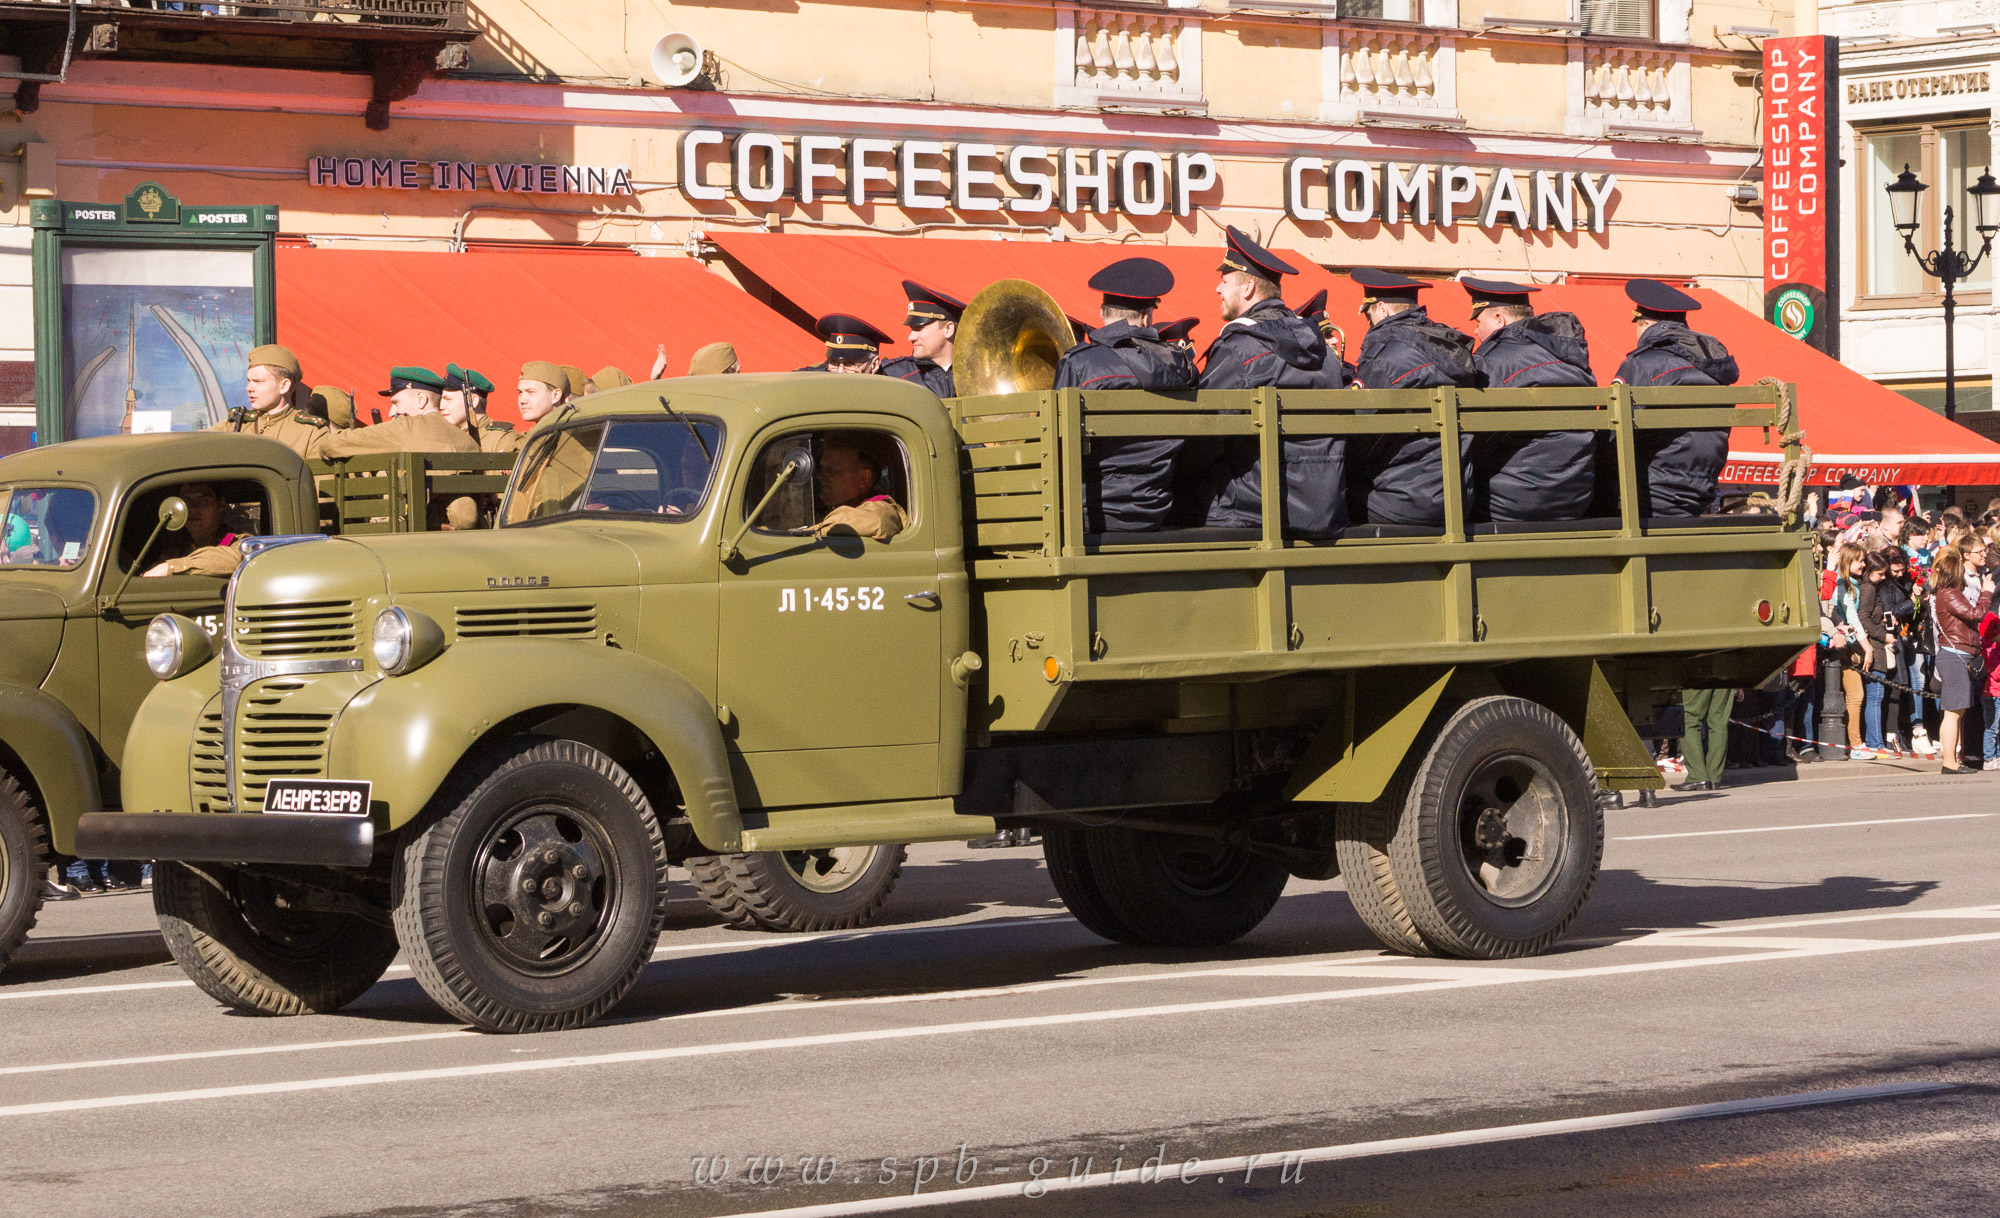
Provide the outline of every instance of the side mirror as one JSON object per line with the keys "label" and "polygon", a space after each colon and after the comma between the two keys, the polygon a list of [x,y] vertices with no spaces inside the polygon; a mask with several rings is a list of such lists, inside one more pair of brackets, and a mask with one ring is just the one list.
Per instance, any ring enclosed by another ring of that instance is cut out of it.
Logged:
{"label": "side mirror", "polygon": [[761,516],[772,501],[787,485],[800,476],[809,465],[809,454],[795,454],[791,456],[769,488],[723,547],[722,559],[726,561],[736,558],[740,552],[740,542]]}
{"label": "side mirror", "polygon": [[116,605],[134,576],[144,567],[146,558],[162,533],[169,530],[178,531],[186,526],[190,511],[184,499],[178,496],[169,496],[161,502],[155,527],[127,570],[116,591],[108,597],[101,597],[99,601],[100,611],[108,611]]}
{"label": "side mirror", "polygon": [[159,529],[167,531],[177,531],[185,528],[189,515],[189,507],[180,496],[170,496],[161,503],[158,514]]}

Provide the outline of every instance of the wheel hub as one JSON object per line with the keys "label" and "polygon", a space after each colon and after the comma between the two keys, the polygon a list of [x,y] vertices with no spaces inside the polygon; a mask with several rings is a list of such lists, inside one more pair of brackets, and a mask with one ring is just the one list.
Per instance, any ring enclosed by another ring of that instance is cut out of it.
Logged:
{"label": "wheel hub", "polygon": [[533,810],[501,826],[481,848],[478,866],[483,902],[481,923],[496,946],[515,963],[539,971],[565,966],[586,951],[597,939],[608,897],[604,846],[575,819],[554,810]]}
{"label": "wheel hub", "polygon": [[1505,809],[1489,807],[1480,812],[1475,821],[1473,833],[1474,841],[1480,849],[1488,851],[1497,850],[1505,845],[1509,837]]}
{"label": "wheel hub", "polygon": [[1541,762],[1520,753],[1487,757],[1469,776],[1460,799],[1461,861],[1487,899],[1506,907],[1530,905],[1553,880],[1561,862],[1561,835],[1556,827],[1562,816],[1562,796],[1554,775]]}

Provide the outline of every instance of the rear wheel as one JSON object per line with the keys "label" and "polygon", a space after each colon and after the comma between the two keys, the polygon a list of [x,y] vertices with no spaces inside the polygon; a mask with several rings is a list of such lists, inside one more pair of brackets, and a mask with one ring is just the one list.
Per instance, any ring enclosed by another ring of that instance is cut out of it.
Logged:
{"label": "rear wheel", "polygon": [[1408,781],[1399,777],[1379,803],[1343,803],[1335,806],[1338,863],[1353,907],[1365,926],[1391,951],[1423,956],[1435,954],[1417,931],[1391,869],[1388,848],[1392,820],[1389,810],[1402,804]]}
{"label": "rear wheel", "polygon": [[427,992],[453,1015],[488,1031],[531,1032],[580,1026],[604,1014],[628,992],[650,959],[665,916],[667,853],[658,820],[645,795],[624,768],[601,752],[572,740],[510,741],[445,800],[443,815],[407,840],[397,861],[395,927],[417,978]]}
{"label": "rear wheel", "polygon": [[1290,877],[1284,863],[1251,852],[1247,847],[1210,838],[1128,829],[1110,828],[1089,831],[1087,838],[1091,871],[1098,879],[1109,913],[1133,932],[1131,941],[1170,947],[1215,946],[1235,941],[1256,927],[1274,907]]}
{"label": "rear wheel", "polygon": [[1040,830],[1045,864],[1054,887],[1070,912],[1083,926],[1102,937],[1120,943],[1145,942],[1113,912],[1100,882],[1090,863],[1088,843],[1089,830],[1046,825]]}
{"label": "rear wheel", "polygon": [[155,910],[168,949],[195,984],[215,1000],[246,1014],[282,1016],[332,1012],[343,1007],[374,986],[396,956],[397,941],[391,928],[352,914],[310,908],[310,893],[303,885],[276,876],[223,865],[156,862],[153,886]]}
{"label": "rear wheel", "polygon": [[1603,845],[1603,823],[1593,766],[1573,730],[1549,708],[1515,697],[1486,697],[1468,703],[1447,718],[1409,780],[1387,851],[1394,882],[1418,935],[1438,954],[1475,959],[1514,958],[1542,953],[1555,943],[1579,914],[1597,877]]}
{"label": "rear wheel", "polygon": [[899,880],[907,852],[903,845],[744,853],[688,859],[686,865],[703,899],[726,924],[739,929],[790,932],[852,929],[872,922]]}
{"label": "rear wheel", "polygon": [[16,777],[0,768],[0,969],[4,966],[32,930],[42,905],[42,885],[50,864],[45,834],[32,802]]}

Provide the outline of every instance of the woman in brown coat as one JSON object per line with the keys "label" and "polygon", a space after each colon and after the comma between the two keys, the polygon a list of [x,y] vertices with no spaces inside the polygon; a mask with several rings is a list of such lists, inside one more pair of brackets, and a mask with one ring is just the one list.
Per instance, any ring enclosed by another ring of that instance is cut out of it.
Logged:
{"label": "woman in brown coat", "polygon": [[1995,591],[1993,577],[1987,573],[1987,544],[1977,532],[1969,534],[1956,545],[1939,551],[1931,573],[1937,642],[1937,661],[1943,716],[1939,735],[1944,774],[1970,774],[1981,767],[1963,765],[1958,752],[1962,713],[1970,707],[1981,671],[1980,624],[1994,603]]}

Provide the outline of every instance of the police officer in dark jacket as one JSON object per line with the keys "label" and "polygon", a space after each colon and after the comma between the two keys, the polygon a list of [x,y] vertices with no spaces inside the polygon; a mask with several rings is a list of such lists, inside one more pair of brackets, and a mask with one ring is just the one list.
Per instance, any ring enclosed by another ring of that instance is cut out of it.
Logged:
{"label": "police officer in dark jacket", "polygon": [[1341,360],[1346,382],[1353,383],[1356,373],[1355,365],[1344,357],[1345,336],[1327,315],[1328,291],[1323,288],[1297,310],[1299,316],[1317,329],[1336,358]]}
{"label": "police officer in dark jacket", "polygon": [[815,328],[825,345],[826,357],[821,363],[800,368],[796,371],[829,371],[851,374],[874,374],[881,369],[879,346],[892,341],[888,335],[868,322],[853,315],[836,313],[824,316],[817,321]]}
{"label": "police officer in dark jacket", "polygon": [[[1461,332],[1431,321],[1416,295],[1430,285],[1393,272],[1359,267],[1350,277],[1365,290],[1361,311],[1370,324],[1357,360],[1357,381],[1367,389],[1401,389],[1480,386],[1481,378],[1472,358],[1472,341]],[[1444,524],[1443,467],[1441,445],[1436,434],[1381,436],[1364,445],[1353,497],[1369,523],[1434,527]],[[1461,465],[1468,502],[1471,488],[1470,437],[1462,440]]]}
{"label": "police officer in dark jacket", "polygon": [[[1639,279],[1628,282],[1624,291],[1635,304],[1634,320],[1639,342],[1617,370],[1616,381],[1636,387],[1679,386],[1718,386],[1734,384],[1739,374],[1736,362],[1719,339],[1688,329],[1685,314],[1702,306],[1694,297],[1655,280]],[[1637,454],[1640,467],[1640,515],[1649,518],[1683,518],[1703,515],[1713,507],[1719,476],[1727,458],[1729,430],[1719,429],[1651,430],[1637,432]]]}
{"label": "police officer in dark jacket", "polygon": [[[1170,270],[1156,259],[1137,257],[1118,260],[1091,278],[1087,286],[1102,293],[1101,325],[1060,357],[1054,388],[1172,390],[1192,387],[1196,377],[1192,353],[1187,348],[1162,340],[1151,324],[1153,312],[1174,281]],[[1176,459],[1184,444],[1182,437],[1093,437],[1085,457],[1084,488],[1087,530],[1094,533],[1154,530],[1165,525],[1171,506]]]}
{"label": "police officer in dark jacket", "polygon": [[[1287,308],[1280,299],[1280,280],[1297,270],[1236,229],[1229,227],[1218,289],[1224,326],[1207,350],[1200,386],[1203,390],[1265,387],[1341,389],[1347,382],[1340,362],[1329,350],[1317,329]],[[1343,437],[1304,437],[1282,441],[1286,494],[1284,529],[1290,535],[1325,536],[1337,533],[1348,524],[1346,496],[1346,443]],[[1199,482],[1207,498],[1206,522],[1209,526],[1251,528],[1261,526],[1262,496],[1259,444],[1254,436],[1228,436]]]}
{"label": "police officer in dark jacket", "polygon": [[[1499,522],[1575,520],[1587,515],[1595,488],[1596,433],[1590,430],[1552,433],[1490,432],[1475,435],[1472,445],[1475,495],[1474,518]],[[1529,296],[1541,289],[1527,284],[1469,278],[1459,281],[1471,298],[1477,348],[1473,359],[1489,390],[1595,386],[1582,322],[1569,312],[1535,313]]]}
{"label": "police officer in dark jacket", "polygon": [[1177,346],[1187,351],[1191,357],[1196,353],[1191,337],[1192,331],[1201,323],[1197,317],[1187,317],[1169,323],[1159,324],[1154,327],[1161,341]]}
{"label": "police officer in dark jacket", "polygon": [[921,383],[941,398],[954,396],[952,364],[955,329],[965,309],[965,302],[907,279],[902,283],[908,302],[906,322],[913,354],[883,361],[879,370],[881,374]]}

